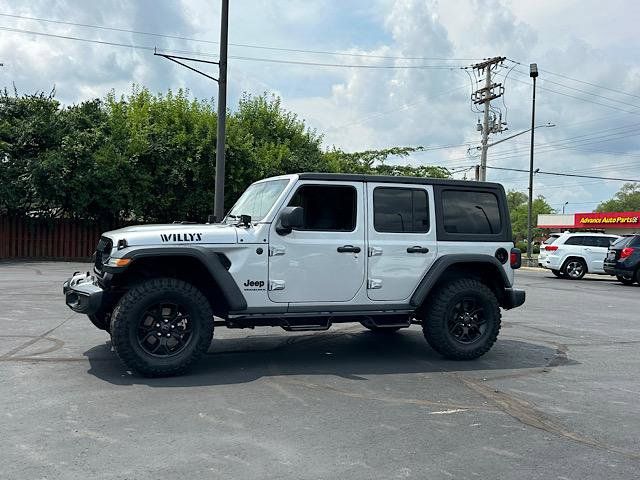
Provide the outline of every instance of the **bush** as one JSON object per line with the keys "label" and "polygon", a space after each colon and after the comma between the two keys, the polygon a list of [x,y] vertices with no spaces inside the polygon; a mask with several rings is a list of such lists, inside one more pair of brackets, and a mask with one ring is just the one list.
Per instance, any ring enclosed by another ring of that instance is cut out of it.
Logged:
{"label": "bush", "polygon": [[[515,243],[515,247],[521,250],[521,252],[526,253],[527,251],[527,242],[523,241],[522,241]],[[540,250],[540,246],[536,244],[534,244],[533,249],[533,254],[539,254]]]}

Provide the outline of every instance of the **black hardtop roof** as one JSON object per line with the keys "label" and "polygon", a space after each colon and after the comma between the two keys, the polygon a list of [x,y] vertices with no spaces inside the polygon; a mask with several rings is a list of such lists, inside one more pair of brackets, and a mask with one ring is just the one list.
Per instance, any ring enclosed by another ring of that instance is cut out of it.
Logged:
{"label": "black hardtop roof", "polygon": [[457,180],[429,177],[390,176],[359,174],[337,173],[322,173],[306,172],[297,174],[300,179],[309,180],[336,181],[371,182],[384,183],[395,183],[416,184],[439,185],[449,186],[485,188],[496,188],[503,189],[501,184],[490,182],[483,182],[464,180]]}

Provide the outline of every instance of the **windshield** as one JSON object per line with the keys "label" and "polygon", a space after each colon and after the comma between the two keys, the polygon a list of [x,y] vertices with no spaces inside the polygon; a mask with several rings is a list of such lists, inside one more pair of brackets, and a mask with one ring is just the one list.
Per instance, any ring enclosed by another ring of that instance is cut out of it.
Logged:
{"label": "windshield", "polygon": [[271,209],[275,202],[287,185],[289,180],[284,179],[282,180],[275,180],[256,183],[249,186],[235,204],[227,215],[225,220],[230,219],[234,220],[241,215],[250,215],[253,221],[261,221]]}
{"label": "windshield", "polygon": [[559,235],[553,235],[555,236],[551,236],[544,241],[543,244],[547,245],[552,244],[558,237],[559,239]]}

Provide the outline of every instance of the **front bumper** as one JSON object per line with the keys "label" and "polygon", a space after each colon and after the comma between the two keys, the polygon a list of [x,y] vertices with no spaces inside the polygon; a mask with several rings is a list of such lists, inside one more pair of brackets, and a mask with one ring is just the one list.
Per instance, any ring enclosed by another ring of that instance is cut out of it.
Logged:
{"label": "front bumper", "polygon": [[524,290],[515,289],[511,288],[506,288],[501,305],[501,307],[507,310],[521,306],[525,301],[526,294]]}
{"label": "front bumper", "polygon": [[97,279],[88,273],[82,274],[76,272],[71,278],[64,282],[63,287],[63,293],[65,296],[65,302],[73,311],[89,315],[95,314],[101,307],[103,300],[104,291],[97,283]]}

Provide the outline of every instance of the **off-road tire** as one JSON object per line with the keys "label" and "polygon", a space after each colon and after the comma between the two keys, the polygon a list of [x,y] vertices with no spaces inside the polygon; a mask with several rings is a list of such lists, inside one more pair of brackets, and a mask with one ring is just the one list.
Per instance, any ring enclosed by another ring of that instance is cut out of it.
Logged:
{"label": "off-road tire", "polygon": [[95,327],[101,330],[109,331],[110,325],[110,321],[111,317],[110,313],[100,312],[92,315],[88,315],[89,319]]}
{"label": "off-road tire", "polygon": [[[187,371],[208,349],[212,340],[214,326],[212,309],[206,297],[194,286],[181,280],[170,278],[158,278],[145,281],[130,289],[120,300],[113,311],[111,325],[112,344],[119,358],[132,370],[144,376],[152,377],[178,375]],[[156,357],[144,351],[137,341],[137,331],[141,317],[149,306],[162,301],[176,301],[186,305],[193,330],[190,339],[182,351],[173,356],[165,357]]]}
{"label": "off-road tire", "polygon": [[[567,279],[574,280],[578,280],[582,279],[587,272],[587,266],[584,260],[574,257],[566,260],[562,267],[561,271]],[[579,264],[581,267],[581,271],[573,276],[570,272],[574,264]]]}
{"label": "off-road tire", "polygon": [[631,285],[636,281],[633,277],[631,278],[625,278],[624,276],[620,275],[616,275],[616,277],[618,280],[620,282],[625,285]]}
{"label": "off-road tire", "polygon": [[[501,325],[501,314],[499,304],[493,291],[480,281],[473,279],[459,279],[453,280],[439,288],[428,300],[428,305],[423,323],[423,333],[428,343],[433,349],[446,358],[456,360],[469,360],[477,358],[489,351],[497,339]],[[455,340],[449,331],[448,320],[452,310],[461,299],[468,296],[473,296],[481,303],[486,319],[486,330],[476,343],[464,344]]]}
{"label": "off-road tire", "polygon": [[564,274],[559,270],[552,269],[551,271],[553,274],[554,275],[559,278],[564,278]]}

